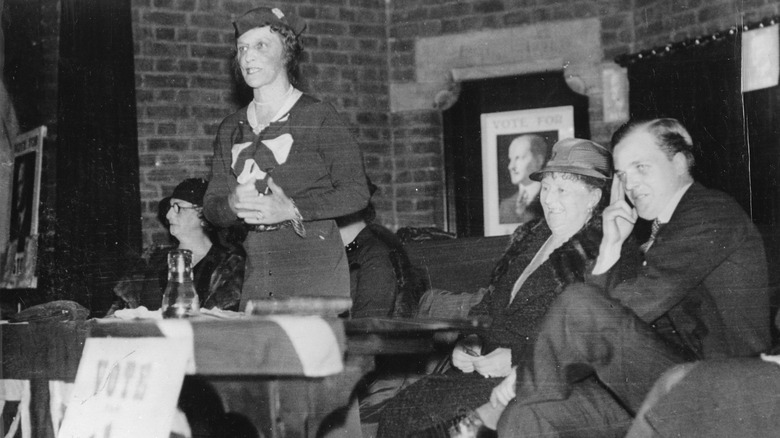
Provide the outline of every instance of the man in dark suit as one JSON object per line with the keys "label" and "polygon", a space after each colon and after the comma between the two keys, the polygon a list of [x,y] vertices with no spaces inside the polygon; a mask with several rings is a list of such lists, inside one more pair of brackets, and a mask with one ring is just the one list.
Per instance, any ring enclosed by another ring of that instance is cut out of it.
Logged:
{"label": "man in dark suit", "polygon": [[[654,381],[670,366],[692,360],[755,355],[769,346],[769,303],[764,246],[754,225],[735,201],[723,193],[707,189],[692,179],[693,143],[688,131],[675,119],[658,119],[628,123],[613,135],[615,174],[611,204],[603,213],[604,233],[600,253],[587,284],[571,285],[548,313],[541,333],[515,375],[497,387],[492,399],[502,403],[516,396],[504,411],[498,426],[499,437],[528,436],[623,436]],[[623,247],[638,217],[653,222],[654,233],[642,247],[643,255],[636,277],[618,283],[610,280],[620,264]]]}

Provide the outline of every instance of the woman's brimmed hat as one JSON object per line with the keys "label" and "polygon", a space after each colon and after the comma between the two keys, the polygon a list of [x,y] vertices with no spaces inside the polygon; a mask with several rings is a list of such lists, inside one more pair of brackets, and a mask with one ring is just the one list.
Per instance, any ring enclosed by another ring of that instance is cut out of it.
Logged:
{"label": "woman's brimmed hat", "polygon": [[278,8],[259,7],[250,10],[234,20],[233,25],[235,29],[235,37],[237,38],[244,33],[253,28],[273,25],[284,26],[292,30],[297,37],[305,30],[306,26],[305,21],[293,15],[288,15],[284,13]]}
{"label": "woman's brimmed hat", "polygon": [[171,207],[171,200],[175,198],[188,202],[196,206],[203,206],[203,201],[208,185],[208,181],[202,178],[189,178],[184,180],[176,186],[172,194],[160,200],[157,207],[157,219],[166,227],[170,226],[166,216]]}
{"label": "woman's brimmed hat", "polygon": [[194,205],[201,206],[203,205],[203,199],[208,186],[208,181],[202,178],[188,178],[183,181],[178,185],[177,185],[172,194],[168,199],[179,199],[190,203]]}
{"label": "woman's brimmed hat", "polygon": [[540,181],[546,172],[558,172],[576,174],[601,179],[612,179],[612,160],[611,153],[604,147],[590,140],[571,138],[557,141],[552,149],[552,156],[544,167],[538,171],[531,174],[530,179]]}

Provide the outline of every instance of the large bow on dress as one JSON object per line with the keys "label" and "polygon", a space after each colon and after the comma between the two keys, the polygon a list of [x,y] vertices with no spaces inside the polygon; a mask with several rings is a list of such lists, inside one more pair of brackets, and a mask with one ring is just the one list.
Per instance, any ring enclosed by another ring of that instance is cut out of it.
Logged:
{"label": "large bow on dress", "polygon": [[[292,136],[286,129],[287,116],[270,124],[266,129],[260,132],[259,137],[253,141],[235,142],[231,150],[232,160],[231,166],[239,184],[243,184],[254,179],[262,182],[266,177],[276,166],[284,164],[287,160],[294,141]],[[240,139],[253,138],[242,131]]]}

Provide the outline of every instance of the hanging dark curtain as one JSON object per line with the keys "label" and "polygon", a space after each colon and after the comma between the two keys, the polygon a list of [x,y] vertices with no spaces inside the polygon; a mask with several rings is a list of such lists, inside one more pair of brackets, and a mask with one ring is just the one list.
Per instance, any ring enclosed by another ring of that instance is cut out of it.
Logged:
{"label": "hanging dark curtain", "polygon": [[696,44],[658,56],[650,56],[627,65],[630,89],[630,117],[645,118],[665,116],[679,118],[702,149],[696,154],[695,178],[707,186],[725,191],[734,197],[749,214],[764,236],[767,252],[771,285],[777,294],[780,284],[780,223],[780,190],[777,185],[780,169],[780,86],[745,93],[741,93],[741,34],[737,33],[720,40]]}
{"label": "hanging dark curtain", "polygon": [[100,314],[108,308],[113,299],[111,288],[129,252],[139,251],[141,246],[140,199],[139,195],[134,66],[130,0],[61,0],[61,17],[57,163],[57,217],[55,263],[47,274],[52,293],[73,299],[90,308],[94,314]]}
{"label": "hanging dark curtain", "polygon": [[0,39],[5,38],[4,45],[0,42],[0,50],[3,50],[4,62],[0,62],[5,83],[18,119],[20,134],[41,125],[45,118],[42,106],[44,102],[44,76],[40,64],[44,56],[42,40],[41,7],[40,1],[22,0],[1,0],[2,20],[0,24],[5,30]]}
{"label": "hanging dark curtain", "polygon": [[746,123],[751,154],[751,159],[750,163],[753,197],[754,202],[753,217],[755,223],[764,230],[766,235],[771,236],[776,246],[780,247],[780,85],[771,88],[744,93],[744,98]]}
{"label": "hanging dark curtain", "polygon": [[695,178],[707,186],[720,189],[732,195],[750,213],[751,207],[749,169],[750,165],[744,126],[744,106],[741,98],[740,83],[740,42],[733,37],[720,40],[636,62],[628,66],[631,117],[638,118],[671,117],[679,119],[688,129],[701,150],[696,156],[697,161],[694,172]]}
{"label": "hanging dark curtain", "polygon": [[[763,234],[766,245],[771,283],[775,291],[773,303],[775,312],[780,306],[780,237],[780,94],[780,85],[770,88],[744,93],[746,123],[751,154],[750,164],[753,196],[753,219]],[[780,334],[777,330],[773,333],[776,341],[780,340]]]}

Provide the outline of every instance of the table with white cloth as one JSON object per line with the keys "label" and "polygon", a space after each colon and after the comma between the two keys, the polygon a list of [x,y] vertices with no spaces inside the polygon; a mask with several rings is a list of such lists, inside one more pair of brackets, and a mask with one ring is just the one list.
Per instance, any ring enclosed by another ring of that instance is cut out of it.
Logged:
{"label": "table with white cloth", "polygon": [[[261,437],[360,436],[359,421],[349,408],[354,401],[353,391],[360,378],[373,369],[375,356],[379,354],[399,354],[427,352],[433,349],[435,333],[481,329],[485,322],[474,320],[426,320],[371,318],[352,320],[333,318],[282,316],[246,316],[234,319],[202,317],[187,320],[185,325],[191,329],[193,367],[188,372],[208,383],[220,397],[224,411],[241,415],[250,421]],[[29,380],[32,393],[31,410],[32,436],[50,438],[53,434],[47,400],[49,381],[74,382],[85,340],[90,337],[145,337],[178,336],[162,321],[136,320],[132,321],[91,319],[87,321],[42,323],[0,324],[2,365],[0,378]]]}

